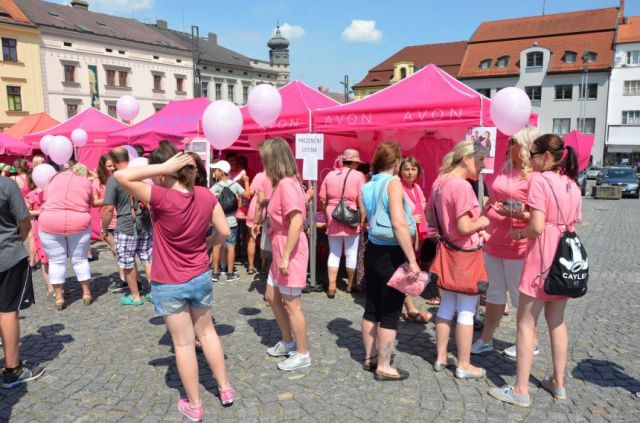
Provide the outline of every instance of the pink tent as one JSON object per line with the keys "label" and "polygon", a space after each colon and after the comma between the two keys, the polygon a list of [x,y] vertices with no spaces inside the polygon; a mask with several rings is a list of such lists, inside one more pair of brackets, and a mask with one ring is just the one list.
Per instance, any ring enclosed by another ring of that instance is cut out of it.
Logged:
{"label": "pink tent", "polygon": [[88,141],[85,146],[78,148],[77,160],[91,169],[95,169],[98,163],[100,157],[104,152],[106,148],[106,139],[108,134],[126,127],[125,124],[98,110],[92,107],[89,107],[71,118],[44,131],[30,134],[24,136],[24,140],[34,148],[38,148],[41,138],[46,135],[63,135],[70,138],[72,130],[78,128],[82,128],[88,133]]}
{"label": "pink tent", "polygon": [[576,151],[578,156],[579,168],[580,171],[584,170],[589,164],[590,159],[595,136],[586,134],[574,130],[563,137],[565,145],[572,146]]}
{"label": "pink tent", "polygon": [[32,153],[32,149],[31,145],[23,142],[16,139],[11,136],[4,133],[0,133],[0,155],[23,156],[30,156]]}

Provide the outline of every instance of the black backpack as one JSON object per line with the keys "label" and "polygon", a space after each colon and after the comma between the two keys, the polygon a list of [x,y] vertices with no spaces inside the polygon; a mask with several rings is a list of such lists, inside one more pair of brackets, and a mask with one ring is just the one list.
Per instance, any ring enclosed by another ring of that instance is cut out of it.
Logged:
{"label": "black backpack", "polygon": [[227,186],[223,186],[221,191],[218,197],[218,202],[221,206],[226,216],[227,215],[232,214],[236,212],[238,208],[238,201],[237,196],[230,188],[231,185]]}
{"label": "black backpack", "polygon": [[[586,294],[589,277],[589,270],[587,253],[576,232],[565,230],[559,241],[553,261],[550,266],[544,284],[544,290],[546,294],[566,296],[573,298],[581,297]],[[567,223],[561,212],[558,200],[549,180],[545,178],[550,187],[565,227],[567,227]]]}

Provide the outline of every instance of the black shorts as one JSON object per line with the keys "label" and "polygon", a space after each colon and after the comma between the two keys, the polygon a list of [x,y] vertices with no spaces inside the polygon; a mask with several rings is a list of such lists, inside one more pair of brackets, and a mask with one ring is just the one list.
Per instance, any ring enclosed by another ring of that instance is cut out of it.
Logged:
{"label": "black shorts", "polygon": [[27,308],[35,303],[31,271],[27,257],[9,269],[0,273],[0,312],[13,312]]}

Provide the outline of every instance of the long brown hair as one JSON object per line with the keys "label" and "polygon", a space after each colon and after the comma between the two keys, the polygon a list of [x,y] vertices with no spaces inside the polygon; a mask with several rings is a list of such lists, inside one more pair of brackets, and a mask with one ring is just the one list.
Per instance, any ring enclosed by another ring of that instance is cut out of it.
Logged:
{"label": "long brown hair", "polygon": [[[167,143],[154,150],[153,150],[149,158],[149,164],[160,164],[165,162],[178,153],[178,151],[171,143]],[[175,177],[185,188],[190,189],[193,187],[194,175],[196,171],[195,167],[191,165],[187,165],[182,168],[176,173]]]}
{"label": "long brown hair", "polygon": [[543,170],[559,171],[562,174],[566,175],[573,180],[577,180],[578,172],[578,159],[576,151],[570,146],[566,146],[562,138],[555,134],[546,134],[534,139],[533,144],[536,148],[536,152],[543,153],[549,151],[552,157],[552,163]]}
{"label": "long brown hair", "polygon": [[111,175],[108,172],[106,165],[109,160],[113,162],[111,154],[107,153],[100,157],[96,172],[101,185],[106,185],[108,179]]}
{"label": "long brown hair", "polygon": [[386,171],[394,167],[397,160],[401,160],[402,156],[400,146],[398,143],[387,141],[378,145],[372,161],[372,170],[373,174],[377,174],[381,172]]}
{"label": "long brown hair", "polygon": [[276,187],[280,181],[286,177],[298,177],[298,172],[294,156],[287,142],[283,138],[275,137],[266,140],[260,144],[259,150],[265,173],[272,182],[273,187]]}

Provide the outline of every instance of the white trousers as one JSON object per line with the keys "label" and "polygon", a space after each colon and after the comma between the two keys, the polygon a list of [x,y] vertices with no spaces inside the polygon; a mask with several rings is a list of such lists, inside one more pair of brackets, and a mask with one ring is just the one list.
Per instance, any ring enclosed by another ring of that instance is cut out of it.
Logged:
{"label": "white trousers", "polygon": [[63,235],[59,234],[53,234],[41,231],[39,233],[42,246],[49,260],[49,279],[51,284],[61,284],[65,283],[67,258],[71,258],[72,265],[78,281],[88,281],[91,277],[90,267],[87,256],[90,246],[91,229],[90,228],[83,232],[72,234]]}
{"label": "white trousers", "polygon": [[512,305],[517,309],[519,301],[519,285],[524,263],[524,259],[504,259],[496,257],[485,252],[484,259],[486,269],[489,279],[489,286],[487,294],[487,303],[502,305],[507,304],[507,292],[509,293]]}
{"label": "white trousers", "polygon": [[441,300],[438,312],[437,317],[442,319],[451,321],[455,313],[457,312],[457,323],[464,325],[473,325],[475,312],[479,296],[477,295],[468,295],[444,290],[440,288],[440,294]]}
{"label": "white trousers", "polygon": [[359,238],[359,234],[347,236],[328,236],[329,246],[330,250],[328,260],[328,267],[334,268],[338,268],[340,264],[340,258],[341,258],[344,245],[344,252],[346,259],[346,268],[351,270],[356,269]]}

